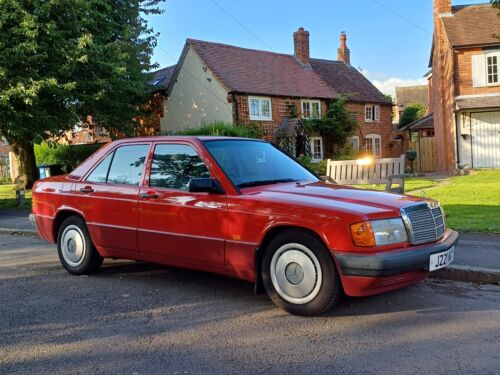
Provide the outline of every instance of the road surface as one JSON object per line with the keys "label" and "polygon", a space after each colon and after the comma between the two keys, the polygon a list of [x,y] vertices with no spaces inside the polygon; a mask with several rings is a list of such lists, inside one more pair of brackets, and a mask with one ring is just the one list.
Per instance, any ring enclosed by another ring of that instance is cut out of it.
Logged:
{"label": "road surface", "polygon": [[89,374],[211,374],[337,374],[500,374],[500,286],[490,285],[483,286],[434,280],[429,280],[412,287],[379,296],[359,299],[344,298],[339,305],[326,316],[309,318],[291,316],[276,308],[265,295],[254,296],[252,284],[211,274],[125,261],[105,261],[102,271],[89,277],[68,275],[59,264],[54,247],[37,238],[0,235],[0,374]]}

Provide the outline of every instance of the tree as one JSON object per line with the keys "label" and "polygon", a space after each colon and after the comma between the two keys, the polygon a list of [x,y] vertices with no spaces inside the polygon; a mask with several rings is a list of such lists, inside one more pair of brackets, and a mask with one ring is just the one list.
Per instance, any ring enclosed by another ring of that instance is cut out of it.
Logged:
{"label": "tree", "polygon": [[423,117],[425,115],[427,108],[423,105],[418,103],[415,103],[411,104],[404,110],[402,115],[400,119],[399,128],[400,128],[411,123],[416,120]]}
{"label": "tree", "polygon": [[329,157],[333,157],[338,154],[358,127],[357,121],[352,118],[351,114],[346,108],[346,99],[342,97],[330,103],[327,113],[322,119],[308,120],[307,125],[311,131],[319,133],[323,137],[325,153],[325,156]]}
{"label": "tree", "polygon": [[144,15],[161,13],[158,4],[163,0],[0,0],[0,114],[0,131],[10,144],[18,157],[24,186],[29,189],[37,177],[33,144],[59,136],[79,122],[97,124],[113,134],[130,132],[133,126],[133,117],[141,112],[140,107],[147,99],[147,83],[150,78],[148,72],[155,67],[150,61],[157,36],[144,19]]}

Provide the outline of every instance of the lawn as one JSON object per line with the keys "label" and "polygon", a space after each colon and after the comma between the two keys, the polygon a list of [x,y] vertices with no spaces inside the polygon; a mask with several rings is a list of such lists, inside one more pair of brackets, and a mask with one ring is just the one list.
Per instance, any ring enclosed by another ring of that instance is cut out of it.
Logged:
{"label": "lawn", "polygon": [[[405,192],[409,192],[420,189],[432,187],[439,185],[436,181],[419,177],[414,178],[405,178]],[[366,189],[381,190],[385,190],[385,184],[371,184],[369,185],[354,185],[354,187]]]}
{"label": "lawn", "polygon": [[447,226],[457,230],[500,233],[500,170],[494,171],[480,171],[468,176],[455,177],[451,178],[451,183],[447,186],[442,186],[426,191],[424,196],[436,199],[442,204],[446,214]]}
{"label": "lawn", "polygon": [[25,209],[31,209],[31,190],[26,191],[26,203],[25,207],[18,207],[16,200],[16,196],[15,187],[13,184],[2,184],[0,187],[0,209],[10,209],[14,208]]}

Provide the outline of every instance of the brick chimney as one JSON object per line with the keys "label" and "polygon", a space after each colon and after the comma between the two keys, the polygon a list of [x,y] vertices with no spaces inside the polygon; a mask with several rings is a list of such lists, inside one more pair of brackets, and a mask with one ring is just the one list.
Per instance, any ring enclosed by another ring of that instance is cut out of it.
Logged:
{"label": "brick chimney", "polygon": [[294,43],[294,52],[295,56],[302,64],[307,65],[310,63],[309,44],[309,35],[311,34],[302,27],[300,27],[297,31],[293,33]]}
{"label": "brick chimney", "polygon": [[452,1],[450,0],[433,0],[434,6],[434,13],[436,17],[447,17],[452,15]]}
{"label": "brick chimney", "polygon": [[338,53],[337,57],[338,61],[341,61],[348,65],[350,65],[350,51],[346,44],[347,37],[345,32],[343,30],[340,35],[340,46],[338,49]]}

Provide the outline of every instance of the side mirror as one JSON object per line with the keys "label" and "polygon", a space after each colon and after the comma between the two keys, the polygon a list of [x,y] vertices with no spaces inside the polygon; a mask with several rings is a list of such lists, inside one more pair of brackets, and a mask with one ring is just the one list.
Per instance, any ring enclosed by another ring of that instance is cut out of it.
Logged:
{"label": "side mirror", "polygon": [[189,183],[189,191],[194,193],[203,192],[215,194],[223,194],[225,193],[223,189],[218,180],[210,178],[192,178]]}

